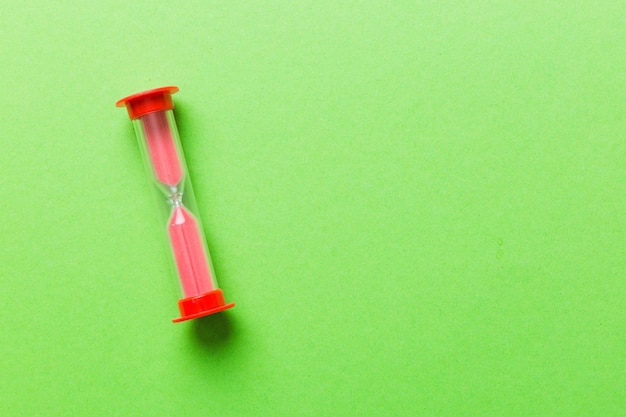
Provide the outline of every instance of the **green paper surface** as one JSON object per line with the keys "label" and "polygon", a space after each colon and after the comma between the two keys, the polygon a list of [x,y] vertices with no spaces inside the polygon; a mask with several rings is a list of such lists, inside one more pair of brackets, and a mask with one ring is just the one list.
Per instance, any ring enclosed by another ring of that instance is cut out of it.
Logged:
{"label": "green paper surface", "polygon": [[[626,416],[626,156],[626,4],[621,1],[393,1],[138,2],[0,1],[0,77],[2,81],[0,163],[3,182],[1,206],[0,416]],[[220,286],[237,307],[219,315],[174,325],[180,291],[173,273],[159,215],[127,114],[113,105],[117,99],[144,89],[178,84],[175,113]]]}

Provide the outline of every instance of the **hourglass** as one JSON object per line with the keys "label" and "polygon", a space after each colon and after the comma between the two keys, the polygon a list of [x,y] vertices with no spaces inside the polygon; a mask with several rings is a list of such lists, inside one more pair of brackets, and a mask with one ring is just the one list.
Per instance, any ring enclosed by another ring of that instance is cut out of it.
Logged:
{"label": "hourglass", "polygon": [[183,297],[178,302],[181,317],[172,320],[178,322],[208,315],[233,307],[234,303],[226,304],[222,291],[218,288],[210,256],[203,232],[173,113],[173,103],[171,95],[178,91],[177,87],[171,86],[146,91],[123,98],[115,104],[119,107],[126,107],[137,137],[148,176],[154,184],[162,202],[162,206],[166,221],[166,230],[177,273],[182,289]]}

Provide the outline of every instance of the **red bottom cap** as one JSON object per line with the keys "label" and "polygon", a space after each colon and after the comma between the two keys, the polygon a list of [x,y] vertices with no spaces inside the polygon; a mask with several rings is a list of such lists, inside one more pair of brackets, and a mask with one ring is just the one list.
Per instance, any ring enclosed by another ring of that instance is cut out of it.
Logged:
{"label": "red bottom cap", "polygon": [[179,300],[178,303],[181,317],[171,320],[175,323],[192,319],[212,314],[234,307],[235,303],[226,304],[224,298],[223,294],[221,289],[217,289],[198,296],[190,297]]}

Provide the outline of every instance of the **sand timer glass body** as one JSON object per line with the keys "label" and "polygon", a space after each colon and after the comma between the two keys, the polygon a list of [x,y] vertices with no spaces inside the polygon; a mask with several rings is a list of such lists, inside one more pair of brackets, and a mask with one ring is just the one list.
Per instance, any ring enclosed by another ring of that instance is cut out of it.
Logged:
{"label": "sand timer glass body", "polygon": [[181,284],[183,296],[178,303],[181,316],[172,321],[177,322],[212,314],[233,307],[234,303],[226,304],[222,291],[218,288],[210,256],[202,228],[173,113],[173,103],[171,95],[178,91],[178,87],[163,87],[131,95],[117,102],[118,107],[126,107],[134,127],[148,175],[160,194],[166,221],[166,229],[178,277]]}

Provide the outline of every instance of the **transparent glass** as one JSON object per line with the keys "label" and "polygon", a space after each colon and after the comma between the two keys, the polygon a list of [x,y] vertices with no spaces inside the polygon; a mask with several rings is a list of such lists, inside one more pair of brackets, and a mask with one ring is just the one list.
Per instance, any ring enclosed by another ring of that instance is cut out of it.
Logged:
{"label": "transparent glass", "polygon": [[149,113],[132,121],[138,140],[147,174],[154,184],[158,197],[162,202],[161,207],[176,271],[181,285],[184,298],[193,297],[218,289],[208,247],[204,235],[180,140],[172,109]]}

